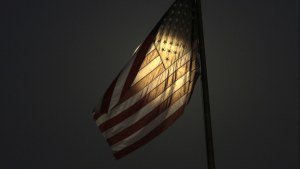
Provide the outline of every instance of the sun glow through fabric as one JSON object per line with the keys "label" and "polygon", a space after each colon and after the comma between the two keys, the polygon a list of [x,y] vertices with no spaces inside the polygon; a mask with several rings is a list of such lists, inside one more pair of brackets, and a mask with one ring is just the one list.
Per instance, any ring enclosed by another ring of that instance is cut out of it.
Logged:
{"label": "sun glow through fabric", "polygon": [[199,72],[198,55],[198,51],[197,26],[194,20],[194,1],[190,0],[177,0],[170,8],[140,46],[136,49],[131,60],[121,71],[107,90],[102,100],[101,106],[97,106],[92,113],[97,125],[111,147],[114,155],[117,159],[121,158],[145,144],[158,135],[172,124],[183,112],[185,106],[188,102],[190,97]]}

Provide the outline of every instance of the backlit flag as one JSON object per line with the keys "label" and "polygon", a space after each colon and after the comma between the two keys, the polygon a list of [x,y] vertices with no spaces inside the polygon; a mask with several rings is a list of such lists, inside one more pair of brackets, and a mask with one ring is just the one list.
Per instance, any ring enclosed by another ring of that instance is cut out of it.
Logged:
{"label": "backlit flag", "polygon": [[192,93],[193,88],[199,73],[198,55],[198,41],[197,30],[198,28],[195,15],[195,2],[192,0],[176,0],[143,42],[133,54],[131,61],[124,67],[109,87],[106,92],[102,100],[101,106],[97,106],[92,113],[97,125],[111,147],[114,155],[117,159],[121,158],[145,144],[158,135],[167,128],[183,113],[185,105],[187,104]]}

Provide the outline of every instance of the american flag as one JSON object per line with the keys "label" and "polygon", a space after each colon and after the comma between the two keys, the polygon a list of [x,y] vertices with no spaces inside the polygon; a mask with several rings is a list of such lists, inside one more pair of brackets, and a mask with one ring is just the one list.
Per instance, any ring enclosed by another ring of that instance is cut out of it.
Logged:
{"label": "american flag", "polygon": [[199,73],[198,55],[198,48],[199,44],[197,36],[197,22],[195,16],[195,2],[192,0],[177,0],[172,5],[144,41],[133,54],[131,61],[123,68],[107,90],[102,100],[101,106],[97,106],[93,111],[92,115],[101,131],[111,148],[114,155],[117,159],[121,158],[142,146],[158,135],[172,124],[182,113],[191,96],[193,88]]}

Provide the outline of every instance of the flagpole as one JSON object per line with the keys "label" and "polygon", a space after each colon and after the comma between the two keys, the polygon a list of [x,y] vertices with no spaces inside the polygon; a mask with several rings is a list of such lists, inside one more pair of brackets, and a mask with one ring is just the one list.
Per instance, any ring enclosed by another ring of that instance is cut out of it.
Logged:
{"label": "flagpole", "polygon": [[200,56],[201,74],[202,86],[203,101],[204,113],[205,127],[206,143],[207,157],[207,161],[208,169],[215,169],[214,150],[213,143],[213,139],[211,122],[210,107],[209,98],[208,83],[207,76],[206,59],[205,54],[204,37],[203,28],[202,15],[201,4],[201,0],[196,0],[196,9],[198,25],[198,33],[200,46],[199,50]]}

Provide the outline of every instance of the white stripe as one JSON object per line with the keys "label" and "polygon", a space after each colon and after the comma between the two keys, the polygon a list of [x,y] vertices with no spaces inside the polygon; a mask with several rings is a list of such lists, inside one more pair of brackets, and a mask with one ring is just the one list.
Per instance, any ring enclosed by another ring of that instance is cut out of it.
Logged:
{"label": "white stripe", "polygon": [[128,75],[133,63],[135,59],[139,49],[138,50],[139,46],[135,51],[132,58],[130,62],[125,68],[126,69],[122,70],[120,75],[115,85],[111,99],[109,109],[107,110],[109,110],[118,103],[118,102],[120,98],[123,87],[126,81],[126,79]]}
{"label": "white stripe", "polygon": [[131,84],[133,85],[135,84],[151,72],[160,64],[163,62],[161,61],[160,57],[157,57],[149,63],[143,68],[140,70],[139,71],[133,83]]}
{"label": "white stripe", "polygon": [[96,122],[97,126],[99,126],[104,122],[107,120],[107,114],[102,114],[101,116],[97,118]]}
{"label": "white stripe", "polygon": [[190,80],[189,72],[187,73],[176,81],[176,82],[169,87],[162,93],[149,103],[147,104],[138,111],[132,115],[121,122],[117,124],[113,127],[107,130],[104,135],[106,135],[106,137],[110,137],[114,135],[122,130],[127,128],[129,126],[138,121],[146,115],[164,101],[170,96],[183,86]]}
{"label": "white stripe", "polygon": [[173,104],[166,110],[157,117],[152,121],[144,127],[134,133],[128,137],[124,139],[112,146],[112,150],[116,152],[121,150],[136,142],[145,136],[154,129],[166,119],[175,113],[179,108],[185,104],[186,100],[187,94],[186,94],[183,96]]}
{"label": "white stripe", "polygon": [[156,87],[164,81],[169,75],[170,74],[172,74],[178,69],[189,61],[190,61],[191,57],[189,52],[188,54],[179,59],[178,61],[174,63],[174,66],[171,66],[165,71],[157,77],[147,86],[142,90],[138,92],[133,96],[127,99],[127,100],[113,108],[112,110],[108,110],[110,111],[108,119],[112,118],[116,116],[124,110],[130,107]]}

